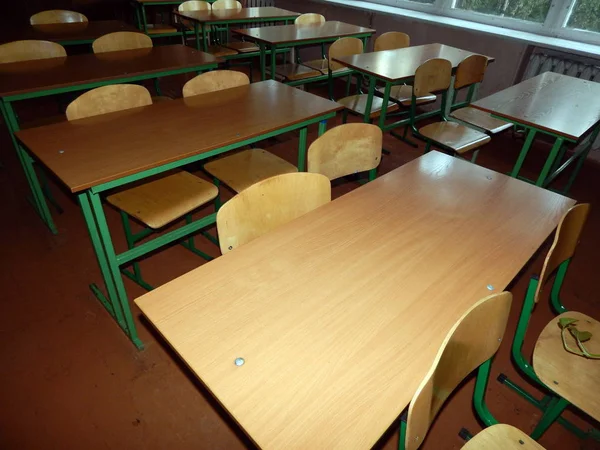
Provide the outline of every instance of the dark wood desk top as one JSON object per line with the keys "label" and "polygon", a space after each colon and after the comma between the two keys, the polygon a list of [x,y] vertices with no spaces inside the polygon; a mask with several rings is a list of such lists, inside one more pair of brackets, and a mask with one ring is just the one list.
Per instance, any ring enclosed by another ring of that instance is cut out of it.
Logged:
{"label": "dark wood desk top", "polygon": [[223,22],[251,22],[252,20],[271,19],[281,18],[281,20],[288,19],[292,19],[299,16],[300,13],[290,11],[275,7],[253,7],[249,8],[244,8],[240,10],[233,9],[229,9],[205,11],[175,11],[174,14],[183,18],[200,23]]}
{"label": "dark wood desk top", "polygon": [[213,56],[182,45],[171,45],[142,49],[110,52],[98,54],[86,54],[32,61],[0,64],[0,97],[7,97],[15,95],[48,90],[62,87],[154,73],[186,68],[194,68],[218,64],[218,59]]}
{"label": "dark wood desk top", "polygon": [[557,134],[569,139],[577,141],[600,121],[600,83],[585,80],[551,72],[546,72],[483,99],[474,102],[472,106],[510,120]]}
{"label": "dark wood desk top", "polygon": [[[399,81],[408,78],[413,77],[418,67],[426,61],[433,58],[441,58],[449,60],[455,69],[461,61],[474,53],[442,44],[435,43],[398,49],[367,53],[332,59],[354,69],[388,81]],[[494,57],[487,57],[490,62],[494,61]]]}
{"label": "dark wood desk top", "polygon": [[[353,191],[138,298],[136,304],[225,409],[262,449],[296,449],[371,448],[408,404],[429,368],[446,334],[468,308],[490,293],[488,284],[497,292],[504,290],[556,226],[563,213],[575,202],[570,199],[434,150]],[[243,367],[233,364],[237,357],[246,359]]]}
{"label": "dark wood desk top", "polygon": [[359,34],[374,34],[375,30],[341,22],[335,21],[329,21],[321,24],[311,25],[286,25],[246,29],[232,30],[235,33],[252,39],[253,40],[270,44],[278,44],[307,41],[315,39],[324,39],[358,35]]}
{"label": "dark wood desk top", "polygon": [[[100,116],[25,130],[17,132],[18,139],[74,193],[103,183],[238,142],[343,109],[341,105],[309,93],[270,80],[241,87],[171,101]],[[234,124],[230,117],[233,113],[237,118]]]}
{"label": "dark wood desk top", "polygon": [[106,21],[96,21],[60,24],[28,25],[20,27],[4,26],[0,32],[0,43],[4,43],[19,40],[45,40],[62,43],[70,41],[92,41],[103,35],[114,32],[125,31],[140,32],[137,28],[122,21],[114,20],[108,20]]}

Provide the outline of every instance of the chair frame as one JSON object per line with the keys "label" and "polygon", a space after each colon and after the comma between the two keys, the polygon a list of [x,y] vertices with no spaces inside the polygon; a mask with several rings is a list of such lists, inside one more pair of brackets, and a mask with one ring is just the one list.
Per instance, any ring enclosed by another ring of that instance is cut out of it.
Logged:
{"label": "chair frame", "polygon": [[[491,364],[500,342],[499,340],[496,348],[491,354],[491,356],[476,368],[477,372],[475,387],[473,395],[474,406],[478,417],[484,423],[486,427],[500,424],[488,409],[485,399]],[[508,315],[512,301],[512,295],[508,292],[502,292],[483,298],[478,302],[467,312],[462,317],[448,334],[444,343],[440,349],[432,370],[437,369],[438,356],[446,350],[446,343],[450,341],[456,331],[473,310],[480,307],[490,301],[508,302],[506,321],[508,320]],[[414,397],[408,410],[408,414],[403,413],[400,420],[398,450],[406,450],[407,437],[410,433],[408,426],[408,421],[411,420],[412,405],[415,399]],[[473,436],[463,428],[460,435],[468,440]],[[425,437],[422,435],[417,448]],[[429,380],[429,374],[424,381]],[[430,423],[434,420],[432,417]],[[418,392],[415,397],[420,393]]]}
{"label": "chair frame", "polygon": [[[115,207],[119,211],[127,245],[128,250],[133,250],[139,242],[157,231],[136,220],[123,210]],[[145,254],[141,256],[132,258],[130,262],[133,270],[128,270],[126,263],[120,267],[120,272],[127,277],[148,291],[155,288],[143,279],[139,265],[139,261]],[[183,247],[208,261],[214,258],[203,252],[196,247],[194,241],[194,236],[190,234],[185,240],[180,242]],[[153,104],[148,90],[142,86],[134,85],[120,85],[128,88],[142,89],[146,91],[148,95],[146,106]],[[218,246],[218,240],[205,230],[200,233],[205,236],[209,241]],[[132,231],[131,224],[132,221],[138,222],[142,226],[142,230],[136,233]],[[194,223],[192,211],[184,216],[186,226]],[[113,89],[119,85],[109,85],[100,87],[82,94],[87,95],[95,91],[103,89]],[[118,108],[109,112],[125,111],[131,108]],[[157,249],[162,247],[166,244],[156,246]],[[71,103],[77,102],[81,96]],[[204,226],[210,226],[213,223],[209,223]],[[83,118],[96,117],[93,115]],[[160,237],[152,241],[159,241]],[[76,117],[71,120],[76,120],[80,118]],[[212,217],[217,213],[207,216]],[[216,206],[216,198],[214,201]],[[166,225],[169,226],[172,222]]]}
{"label": "chair frame", "polygon": [[[555,314],[559,315],[568,311],[560,299],[560,294],[568,268],[572,260],[575,248],[589,211],[589,204],[580,204],[571,208],[562,218],[557,229],[552,247],[549,251],[541,275],[533,275],[530,279],[511,348],[511,352],[513,360],[520,372],[548,392],[549,390],[536,374],[532,365],[524,354],[523,349],[525,338],[530,320],[544,285],[552,278],[550,297],[550,303]],[[497,378],[500,383],[505,385],[542,411],[543,416],[531,435],[535,439],[539,438],[555,420],[583,440],[591,436],[600,440],[600,432],[595,429],[585,432],[559,415],[570,403],[566,400],[550,392],[540,400],[535,397],[526,390],[509,379],[505,374],[501,373]],[[578,210],[582,213],[583,219],[575,226],[580,227],[575,234],[574,244],[568,256],[554,267],[548,267],[550,259],[562,235],[564,222],[570,213]]]}

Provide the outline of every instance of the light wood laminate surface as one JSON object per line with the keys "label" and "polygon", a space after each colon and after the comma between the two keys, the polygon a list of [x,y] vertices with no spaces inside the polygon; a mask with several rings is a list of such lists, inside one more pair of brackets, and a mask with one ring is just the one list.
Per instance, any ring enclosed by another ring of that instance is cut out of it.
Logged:
{"label": "light wood laminate surface", "polygon": [[[571,199],[441,153],[433,151],[249,243],[234,250],[135,300],[138,306],[191,369],[255,442],[264,449],[370,448],[406,407],[432,364],[445,336],[466,310],[488,294],[504,289],[558,224],[563,213],[575,202]],[[236,366],[235,358],[244,358],[245,364]]]}
{"label": "light wood laminate surface", "polygon": [[[367,53],[337,58],[332,58],[346,66],[388,81],[397,81],[408,78],[413,77],[418,67],[429,59],[440,58],[449,60],[455,69],[462,60],[475,53],[442,44],[435,43],[398,49]],[[488,61],[493,62],[495,58],[488,56]]]}
{"label": "light wood laminate surface", "polygon": [[250,7],[252,8],[234,9],[211,10],[183,11],[174,11],[174,14],[182,18],[194,21],[200,23],[205,23],[227,21],[235,22],[240,21],[246,21],[251,22],[253,19],[258,21],[266,19],[273,19],[282,18],[280,20],[293,19],[301,14],[275,7]]}
{"label": "light wood laminate surface", "polygon": [[375,33],[375,30],[341,22],[335,21],[328,21],[321,24],[301,25],[286,25],[235,30],[231,30],[235,34],[249,38],[255,41],[278,45],[293,42],[299,42],[313,40],[329,39],[339,37],[354,36],[358,34],[366,34],[371,35]]}
{"label": "light wood laminate surface", "polygon": [[546,72],[511,87],[475,102],[471,106],[522,124],[554,133],[572,140],[578,140],[592,128],[600,122],[600,83],[589,81],[552,72]]}
{"label": "light wood laminate surface", "polygon": [[121,31],[128,31],[135,32],[139,30],[133,26],[118,20],[107,20],[101,21],[31,25],[16,27],[9,24],[0,31],[0,43],[3,43],[18,40],[45,40],[57,42],[76,41],[91,41],[99,37],[109,33]]}
{"label": "light wood laminate surface", "polygon": [[[116,179],[236,143],[342,109],[341,105],[320,97],[274,81],[270,80],[235,88],[164,102],[120,112],[43,127],[18,131],[16,136],[30,151],[74,193]],[[234,127],[225,117],[234,111],[238,119]]]}
{"label": "light wood laminate surface", "polygon": [[0,64],[0,97],[5,97],[89,83],[107,81],[173,70],[206,66],[214,66],[219,60],[213,56],[182,45],[172,45],[149,48],[109,52],[96,54],[85,54],[40,60]]}

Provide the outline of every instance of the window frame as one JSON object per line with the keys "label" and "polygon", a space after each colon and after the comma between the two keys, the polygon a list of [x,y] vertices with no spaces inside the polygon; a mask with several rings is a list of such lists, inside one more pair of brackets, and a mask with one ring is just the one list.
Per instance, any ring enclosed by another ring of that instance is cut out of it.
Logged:
{"label": "window frame", "polygon": [[600,32],[591,31],[565,27],[577,0],[552,0],[549,10],[544,22],[539,23],[526,21],[521,19],[498,16],[454,8],[456,0],[436,0],[432,3],[420,3],[408,0],[366,0],[370,2],[395,7],[463,20],[519,31],[527,32],[545,36],[566,39],[596,45],[600,45]]}

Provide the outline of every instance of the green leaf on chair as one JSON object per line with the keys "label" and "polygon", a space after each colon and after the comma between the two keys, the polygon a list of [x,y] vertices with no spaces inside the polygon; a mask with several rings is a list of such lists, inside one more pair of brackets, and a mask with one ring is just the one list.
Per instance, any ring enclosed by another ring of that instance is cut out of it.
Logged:
{"label": "green leaf on chair", "polygon": [[559,321],[559,327],[562,329],[569,326],[569,325],[577,322],[579,320],[571,318],[564,317],[566,318],[560,318]]}
{"label": "green leaf on chair", "polygon": [[[595,354],[589,353],[583,343],[589,341],[592,337],[592,333],[588,331],[579,331],[576,326],[577,319],[569,318],[559,318],[558,324],[561,329],[561,335],[563,346],[567,352],[590,359],[600,359],[600,354]],[[566,333],[567,329],[574,339],[575,338],[578,348],[579,349],[574,349],[569,346],[566,339]]]}

